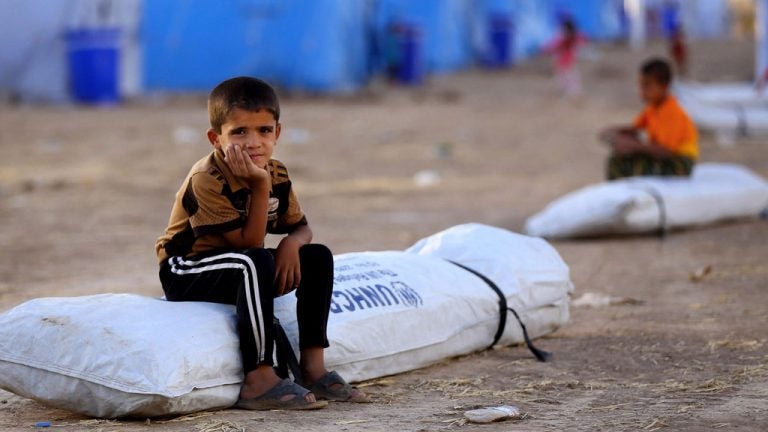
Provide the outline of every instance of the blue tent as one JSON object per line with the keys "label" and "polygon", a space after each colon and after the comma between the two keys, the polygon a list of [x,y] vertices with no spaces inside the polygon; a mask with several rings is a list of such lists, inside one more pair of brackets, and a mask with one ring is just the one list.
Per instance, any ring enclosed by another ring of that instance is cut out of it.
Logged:
{"label": "blue tent", "polygon": [[563,17],[570,17],[576,24],[579,30],[591,39],[598,40],[616,39],[623,36],[622,13],[623,15],[623,0],[554,0],[553,4],[554,12],[554,18],[559,19]]}
{"label": "blue tent", "polygon": [[372,2],[360,0],[318,0],[310,2],[298,0],[264,0],[257,2],[242,1],[222,2],[215,0],[165,0],[145,2],[142,27],[145,64],[144,81],[146,90],[207,90],[226,78],[239,75],[258,76],[285,88],[322,92],[339,92],[352,91],[364,85],[369,75],[370,67],[368,63],[371,39],[368,23]]}
{"label": "blue tent", "polygon": [[[513,19],[512,41],[516,60],[527,58],[540,52],[541,47],[549,41],[558,33],[561,20],[567,17],[573,20],[581,32],[591,39],[596,40],[616,39],[624,36],[624,26],[622,22],[623,8],[623,0],[481,0],[479,10],[482,18],[477,21],[480,35],[487,32],[488,15],[511,15]],[[483,53],[483,44],[481,35],[479,45]]]}
{"label": "blue tent", "polygon": [[518,51],[518,59],[527,58],[536,54],[540,51],[542,47],[554,37],[557,32],[557,28],[553,19],[553,8],[551,0],[516,0],[513,2],[516,27],[515,32],[516,39],[515,46]]}
{"label": "blue tent", "polygon": [[414,67],[423,67],[427,73],[439,73],[453,71],[468,67],[474,63],[471,42],[471,0],[380,0],[377,5],[375,24],[383,57],[378,60],[380,64],[391,60],[392,51],[398,49],[388,44],[394,32],[402,31],[410,34],[420,46],[420,58],[412,60],[423,64]]}
{"label": "blue tent", "polygon": [[595,38],[607,37],[618,32],[617,0],[586,0],[580,1],[548,0],[319,0],[310,2],[298,0],[275,0],[219,2],[214,0],[165,0],[145,3],[142,24],[144,59],[144,85],[147,90],[207,90],[225,78],[237,75],[256,75],[285,88],[322,92],[354,91],[364,85],[373,73],[381,72],[396,62],[401,68],[399,77],[419,82],[425,74],[452,72],[494,59],[503,64],[534,55],[557,31],[557,13],[571,15],[588,35]]}
{"label": "blue tent", "polygon": [[[80,77],[75,66],[82,66],[86,61],[69,61],[76,47],[66,36],[69,30],[93,30],[104,26],[119,29],[120,40],[109,47],[120,56],[109,78],[119,81],[121,94],[137,95],[144,91],[208,91],[221,80],[238,75],[259,76],[283,88],[325,93],[352,92],[366,85],[372,74],[382,73],[394,61],[411,61],[403,71],[418,75],[453,72],[480,64],[504,66],[536,54],[558,31],[558,17],[571,16],[581,30],[594,41],[622,37],[623,0],[230,0],[119,0],[106,3],[100,0],[60,0],[48,8],[46,0],[13,0],[22,19],[12,20],[0,31],[0,91],[19,95],[22,99],[63,101],[74,94],[71,82],[95,83],[93,71]],[[643,0],[642,5],[650,10],[676,2],[674,21],[683,25],[690,37],[712,37],[724,34],[727,0]],[[106,18],[91,20],[105,3],[111,5]],[[84,54],[90,54],[91,45],[82,44]]]}
{"label": "blue tent", "polygon": [[494,27],[500,19],[510,19],[510,28],[508,34],[511,50],[512,61],[518,61],[535,55],[540,51],[541,47],[555,36],[557,28],[553,19],[554,13],[552,0],[482,0],[477,4],[475,24],[474,40],[478,59],[485,60],[492,54],[494,41]]}

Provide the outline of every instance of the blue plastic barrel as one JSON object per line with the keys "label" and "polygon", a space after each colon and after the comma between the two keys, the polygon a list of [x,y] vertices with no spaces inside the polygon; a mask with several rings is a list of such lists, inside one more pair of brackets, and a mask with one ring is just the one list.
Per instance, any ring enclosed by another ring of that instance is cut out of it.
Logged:
{"label": "blue plastic barrel", "polygon": [[513,60],[512,40],[513,36],[513,21],[511,17],[507,15],[497,15],[495,14],[490,16],[489,21],[489,34],[488,32],[489,48],[487,62],[488,66],[494,68],[502,68],[511,65]]}
{"label": "blue plastic barrel", "polygon": [[73,98],[77,101],[90,104],[109,105],[118,103],[120,99],[118,85],[120,29],[114,28],[74,29],[66,33],[70,84]]}
{"label": "blue plastic barrel", "polygon": [[394,40],[396,49],[396,61],[394,67],[394,78],[400,83],[407,85],[418,85],[423,83],[425,74],[424,69],[424,61],[423,42],[421,28],[416,24],[404,22],[396,22],[390,28],[391,36]]}
{"label": "blue plastic barrel", "polygon": [[670,37],[676,34],[679,29],[680,22],[679,17],[679,7],[677,3],[673,2],[667,2],[662,5],[661,15],[662,17],[662,30],[665,37]]}

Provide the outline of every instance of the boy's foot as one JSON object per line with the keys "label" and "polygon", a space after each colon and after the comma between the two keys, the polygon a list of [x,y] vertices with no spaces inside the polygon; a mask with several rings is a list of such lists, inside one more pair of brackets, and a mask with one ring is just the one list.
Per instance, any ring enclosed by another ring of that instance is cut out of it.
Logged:
{"label": "boy's foot", "polygon": [[314,382],[307,386],[318,399],[325,399],[335,401],[339,401],[359,403],[367,403],[371,402],[369,398],[365,393],[349,384],[335,371],[331,371],[326,373]]}
{"label": "boy's foot", "polygon": [[288,379],[283,379],[279,383],[262,395],[254,398],[240,398],[234,407],[238,408],[252,410],[270,410],[274,409],[297,410],[308,410],[324,408],[328,403],[324,401],[317,401],[311,402],[306,400],[306,396],[311,392]]}

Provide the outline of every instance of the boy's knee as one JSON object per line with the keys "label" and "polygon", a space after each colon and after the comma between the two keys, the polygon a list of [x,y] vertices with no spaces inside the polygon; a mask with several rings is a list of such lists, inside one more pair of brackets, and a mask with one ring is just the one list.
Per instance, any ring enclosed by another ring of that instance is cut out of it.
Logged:
{"label": "boy's knee", "polygon": [[307,244],[302,246],[299,250],[300,257],[302,260],[306,259],[311,260],[314,262],[319,262],[324,261],[333,262],[333,255],[329,248],[322,244]]}
{"label": "boy's knee", "polygon": [[272,253],[268,250],[263,248],[250,248],[252,249],[247,249],[242,252],[252,260],[258,271],[264,272],[265,271],[272,273],[274,273],[276,267],[274,257]]}

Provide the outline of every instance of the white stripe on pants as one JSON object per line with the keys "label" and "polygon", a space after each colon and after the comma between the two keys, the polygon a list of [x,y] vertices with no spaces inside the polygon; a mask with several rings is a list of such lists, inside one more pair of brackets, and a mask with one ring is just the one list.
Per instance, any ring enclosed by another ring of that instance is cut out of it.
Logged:
{"label": "white stripe on pants", "polygon": [[[243,272],[244,286],[252,329],[258,349],[258,363],[265,361],[265,336],[264,331],[265,325],[263,317],[259,292],[259,286],[256,276],[256,267],[248,255],[237,253],[226,253],[197,260],[185,260],[180,257],[172,257],[169,261],[172,273],[180,275],[202,273],[208,271],[227,269],[239,269]],[[190,268],[178,268],[182,266]],[[223,260],[227,262],[218,262]]]}

